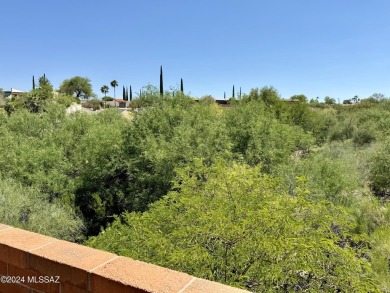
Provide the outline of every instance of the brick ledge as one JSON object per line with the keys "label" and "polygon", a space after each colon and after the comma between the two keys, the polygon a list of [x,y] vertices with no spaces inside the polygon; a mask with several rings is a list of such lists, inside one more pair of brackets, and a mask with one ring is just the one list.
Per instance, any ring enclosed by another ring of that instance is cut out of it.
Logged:
{"label": "brick ledge", "polygon": [[51,293],[80,292],[126,292],[193,293],[199,292],[230,293],[249,292],[240,289],[227,286],[219,283],[197,278],[186,274],[151,264],[69,242],[16,228],[0,223],[0,276],[24,277],[24,282],[20,284],[10,284],[0,283],[0,293],[9,292],[37,293],[42,292]]}

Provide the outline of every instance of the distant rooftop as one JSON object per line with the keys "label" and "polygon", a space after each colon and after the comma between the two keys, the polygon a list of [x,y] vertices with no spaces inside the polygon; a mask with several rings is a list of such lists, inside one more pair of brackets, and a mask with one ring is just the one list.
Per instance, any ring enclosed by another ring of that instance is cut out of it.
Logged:
{"label": "distant rooftop", "polygon": [[24,93],[24,91],[12,88],[11,87],[11,92],[14,93]]}
{"label": "distant rooftop", "polygon": [[12,96],[10,97],[15,96],[13,97],[20,95],[21,95],[25,93],[25,91],[20,90],[12,88],[11,89],[10,91],[3,90],[3,98],[6,98]]}
{"label": "distant rooftop", "polygon": [[117,102],[127,102],[127,101],[122,99],[116,98],[112,99]]}

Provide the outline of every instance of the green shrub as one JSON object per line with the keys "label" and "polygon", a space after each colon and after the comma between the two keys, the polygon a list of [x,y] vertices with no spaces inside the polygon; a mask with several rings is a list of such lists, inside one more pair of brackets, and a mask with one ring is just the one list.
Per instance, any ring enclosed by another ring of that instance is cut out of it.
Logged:
{"label": "green shrub", "polygon": [[278,190],[278,180],[260,173],[260,169],[238,164],[229,164],[218,160],[215,165],[208,167],[200,160],[195,160],[191,166],[178,170],[178,177],[175,181],[174,190],[162,199],[152,205],[149,211],[142,214],[133,213],[125,214],[97,237],[89,239],[87,245],[185,272],[200,277],[259,292],[292,292],[298,289],[310,292],[378,292],[373,273],[368,260],[360,255],[367,254],[366,236],[353,234],[353,222],[350,216],[343,210],[326,201],[312,202],[306,197],[310,192],[306,189],[303,177],[299,179],[297,196],[290,196]]}
{"label": "green shrub", "polygon": [[104,106],[104,104],[100,101],[96,99],[92,99],[94,100],[88,100],[90,101],[83,102],[82,106],[85,108],[92,108],[95,112],[95,110],[99,110],[100,108]]}
{"label": "green shrub", "polygon": [[[375,273],[376,277],[380,284],[380,288],[382,292],[390,292],[390,226],[386,225],[377,230],[371,237],[371,243],[373,247],[371,255],[372,259],[372,266]],[[387,219],[389,224],[390,221],[389,216]]]}
{"label": "green shrub", "polygon": [[320,199],[326,199],[340,205],[340,200],[344,200],[341,196],[345,193],[350,195],[357,190],[366,189],[368,182],[368,154],[372,151],[369,149],[356,150],[349,140],[345,142],[336,142],[328,143],[319,148],[312,148],[310,155],[300,159],[294,159],[286,161],[275,169],[275,174],[282,177],[290,185],[289,190],[294,191],[294,178],[297,176],[304,176],[308,178],[308,188],[312,191],[312,195]]}
{"label": "green shrub", "polygon": [[370,177],[371,185],[374,191],[377,195],[384,196],[390,194],[390,175],[389,177],[390,171],[390,139],[387,139],[384,143],[380,145],[378,149],[375,153],[372,158],[371,165]]}
{"label": "green shrub", "polygon": [[[115,110],[106,110],[94,115],[78,112],[66,116],[64,105],[48,105],[48,111],[36,114],[30,113],[26,110],[17,111],[10,116],[0,114],[0,147],[3,151],[0,157],[0,174],[13,178],[25,186],[31,186],[43,193],[51,200],[58,200],[64,205],[80,211],[84,217],[88,233],[98,233],[101,226],[112,220],[111,216],[131,207],[125,199],[131,196],[123,194],[129,182],[121,178],[125,172],[123,132],[129,123]],[[96,199],[92,194],[98,194],[104,207],[104,216],[96,215],[88,206],[88,202]]]}
{"label": "green shrub", "polygon": [[188,164],[197,156],[204,158],[208,162],[213,162],[216,156],[223,154],[227,157],[231,157],[231,145],[226,127],[222,118],[222,110],[212,105],[201,103],[194,103],[189,99],[177,98],[160,102],[159,106],[146,108],[143,112],[135,116],[126,134],[126,149],[129,160],[130,172],[133,179],[132,192],[136,201],[133,206],[138,210],[145,210],[148,204],[162,197],[171,188],[171,182],[174,177],[174,169]]}
{"label": "green shrub", "polygon": [[316,139],[317,144],[321,144],[327,141],[331,130],[337,124],[337,120],[336,111],[331,108],[327,109],[320,110],[316,109],[312,109],[309,114],[308,119],[305,125],[303,125],[305,129],[311,132]]}
{"label": "green shrub", "polygon": [[211,95],[205,95],[207,96],[202,96],[199,100],[199,102],[201,102],[210,104],[214,104],[215,102],[214,96],[213,98]]}
{"label": "green shrub", "polygon": [[343,141],[348,139],[352,139],[354,133],[356,129],[356,121],[351,117],[345,117],[343,120],[333,126],[330,130],[330,132],[329,137],[330,141]]}
{"label": "green shrub", "polygon": [[34,189],[23,187],[18,183],[10,179],[0,179],[0,223],[7,224],[16,227],[69,241],[80,241],[83,237],[83,223],[81,219],[75,215],[74,211],[55,202],[49,202],[46,195],[40,193]]}
{"label": "green shrub", "polygon": [[298,126],[293,126],[281,122],[275,117],[278,115],[267,108],[269,107],[258,101],[255,100],[242,103],[225,112],[224,118],[232,146],[232,150],[236,157],[241,158],[251,165],[261,164],[265,172],[269,172],[276,166],[285,160],[295,151],[308,149],[310,144],[314,141],[313,137]]}
{"label": "green shrub", "polygon": [[376,139],[376,135],[374,130],[369,127],[361,127],[363,128],[359,128],[353,135],[352,142],[357,146],[362,146],[366,144],[370,144],[370,143],[375,141]]}
{"label": "green shrub", "polygon": [[58,94],[54,95],[54,101],[59,104],[66,106],[64,107],[68,107],[70,106],[74,103],[80,104],[80,99],[73,96],[66,95],[56,93]]}

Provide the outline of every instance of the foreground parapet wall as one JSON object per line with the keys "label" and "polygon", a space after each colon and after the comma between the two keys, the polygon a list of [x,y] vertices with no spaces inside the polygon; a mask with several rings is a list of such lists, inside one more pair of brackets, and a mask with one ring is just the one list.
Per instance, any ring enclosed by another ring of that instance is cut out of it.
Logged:
{"label": "foreground parapet wall", "polygon": [[134,292],[139,293],[143,292],[180,293],[210,292],[217,293],[222,292],[231,293],[248,292],[242,290],[191,276],[187,274],[139,261],[65,241],[0,224],[0,293],[4,292],[17,293],[21,292],[26,293],[50,292],[57,293],[74,292],[78,293],[85,292]]}

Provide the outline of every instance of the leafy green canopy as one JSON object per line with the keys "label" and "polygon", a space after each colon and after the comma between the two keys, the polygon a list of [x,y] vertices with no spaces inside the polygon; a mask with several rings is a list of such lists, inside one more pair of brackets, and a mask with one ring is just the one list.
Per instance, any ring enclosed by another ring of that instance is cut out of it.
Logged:
{"label": "leafy green canopy", "polygon": [[48,110],[48,105],[53,104],[69,106],[73,103],[79,101],[73,97],[58,93],[53,91],[53,87],[52,85],[45,75],[39,78],[39,86],[31,91],[22,95],[23,96],[13,97],[6,102],[5,109],[9,115],[13,113],[18,110],[25,109],[32,113],[36,113]]}
{"label": "leafy green canopy", "polygon": [[241,157],[248,163],[252,165],[261,164],[264,171],[269,172],[278,164],[284,161],[296,150],[308,149],[313,140],[312,136],[300,127],[284,123],[277,119],[275,112],[269,110],[268,106],[263,103],[254,100],[237,105],[224,114],[224,119],[232,146],[232,150],[236,156]]}
{"label": "leafy green canopy", "polygon": [[378,149],[373,156],[371,167],[370,177],[371,185],[378,195],[386,196],[390,196],[390,136]]}
{"label": "leafy green canopy", "polygon": [[357,147],[361,147],[365,145],[368,145],[373,142],[380,142],[386,140],[390,133],[390,129],[388,126],[390,122],[390,100],[383,100],[373,103],[361,103],[348,107],[339,106],[334,108],[337,110],[337,123],[329,129],[329,140],[340,140],[352,139],[354,143]]}
{"label": "leafy green canopy", "polygon": [[28,93],[24,94],[20,97],[13,97],[6,103],[5,109],[9,115],[15,111],[15,110],[23,108],[28,109],[31,113],[36,113],[45,109],[46,101],[53,98],[53,87],[50,82],[44,75],[39,78],[39,87],[33,90]]}
{"label": "leafy green canopy", "polygon": [[[38,115],[29,113],[25,110],[17,111],[10,116],[0,114],[0,147],[3,151],[0,157],[0,174],[14,179],[26,186],[32,186],[46,195],[51,200],[57,200],[81,213],[89,230],[93,227],[98,231],[110,218],[113,214],[122,212],[128,205],[124,204],[126,180],[120,180],[126,171],[123,157],[124,145],[122,134],[128,123],[116,110],[108,110],[96,115],[77,113],[66,115],[64,106],[48,105],[48,111]],[[101,194],[100,198],[95,194]]]}
{"label": "leafy green canopy", "polygon": [[104,111],[95,115],[78,113],[66,115],[63,107],[52,103],[46,104],[46,111],[37,115],[17,110],[0,125],[0,147],[7,151],[0,159],[0,173],[14,178],[26,185],[33,186],[53,198],[58,198],[80,211],[85,219],[89,235],[98,233],[115,214],[119,214],[126,210],[133,211],[145,211],[149,204],[157,200],[167,193],[171,187],[175,173],[174,169],[191,163],[194,157],[202,157],[208,164],[212,164],[218,155],[230,160],[242,160],[253,165],[262,163],[264,171],[269,171],[296,150],[307,147],[312,138],[299,127],[280,122],[265,107],[261,101],[248,101],[228,110],[221,109],[217,105],[201,102],[197,103],[185,95],[173,96],[166,92],[162,98],[157,89],[150,86],[145,88],[142,97],[138,100],[142,106],[147,106],[129,123],[114,111]]}
{"label": "leafy green canopy", "polygon": [[76,216],[73,210],[55,203],[49,203],[47,196],[32,188],[23,187],[13,179],[0,179],[0,223],[11,225],[16,227],[62,239],[72,241],[82,240],[83,236],[84,228],[82,220]]}
{"label": "leafy green canopy", "polygon": [[85,78],[79,76],[75,76],[75,77],[68,79],[64,80],[60,86],[59,91],[61,93],[63,93],[71,96],[75,95],[78,98],[82,96],[85,98],[87,98],[93,95],[92,86],[89,79],[85,77]]}
{"label": "leafy green canopy", "polygon": [[194,157],[200,157],[208,164],[212,164],[217,156],[221,156],[229,160],[240,160],[253,165],[262,163],[264,171],[268,172],[297,149],[307,148],[312,140],[310,134],[306,133],[299,127],[282,123],[269,113],[263,104],[257,101],[239,104],[234,108],[226,110],[220,108],[216,105],[202,102],[197,103],[185,96],[169,97],[167,93],[161,99],[157,90],[144,92],[144,96],[140,99],[142,103],[149,103],[150,106],[134,117],[125,135],[128,164],[128,172],[131,182],[129,193],[133,195],[134,201],[134,210],[145,210],[148,204],[160,198],[168,192],[175,174],[174,169],[191,163]]}
{"label": "leafy green canopy", "polygon": [[[127,151],[129,173],[132,179],[131,192],[135,198],[134,206],[136,210],[145,210],[149,204],[165,195],[171,186],[171,181],[174,177],[176,167],[184,166],[192,161],[195,156],[201,157],[210,163],[214,161],[214,156],[222,153],[227,157],[231,156],[229,149],[230,145],[227,130],[219,116],[218,109],[206,105],[193,103],[189,98],[176,98],[160,102],[159,107],[150,107],[134,118],[126,133]],[[145,99],[151,100],[153,96],[149,96],[145,93]],[[163,99],[168,99],[165,94]]]}
{"label": "leafy green canopy", "polygon": [[378,292],[368,259],[365,238],[351,233],[354,226],[352,218],[343,210],[326,201],[312,202],[305,197],[308,193],[301,177],[295,198],[283,192],[277,180],[261,173],[258,167],[250,167],[236,163],[230,164],[218,160],[214,166],[208,167],[200,160],[196,159],[191,166],[180,169],[172,191],[159,201],[151,205],[150,210],[141,214],[133,213],[125,214],[97,237],[91,238],[86,244],[96,248],[103,249],[186,272],[201,277],[260,292],[305,290],[309,291]]}
{"label": "leafy green canopy", "polygon": [[310,153],[301,158],[299,156],[299,151],[297,156],[292,156],[277,166],[274,170],[275,176],[282,177],[290,187],[290,194],[296,188],[296,176],[305,176],[308,180],[308,185],[313,198],[330,200],[337,204],[343,203],[345,195],[353,199],[351,195],[354,191],[361,190],[365,190],[368,183],[367,173],[369,154],[373,149],[363,150],[355,150],[350,140],[343,142],[334,142],[323,145],[322,147],[312,148]]}

